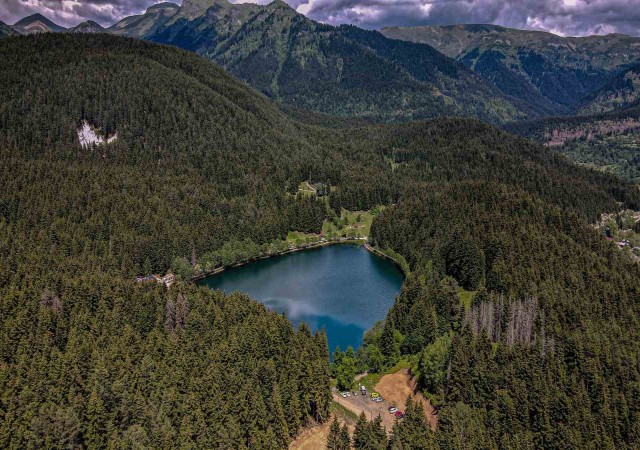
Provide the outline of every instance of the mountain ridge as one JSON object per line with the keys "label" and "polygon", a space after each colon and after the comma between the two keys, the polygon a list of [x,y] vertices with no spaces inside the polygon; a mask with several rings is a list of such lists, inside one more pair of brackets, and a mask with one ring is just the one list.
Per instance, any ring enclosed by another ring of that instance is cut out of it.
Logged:
{"label": "mountain ridge", "polygon": [[[315,22],[300,14],[284,2],[273,2],[265,6],[250,4],[232,4],[224,0],[189,2],[173,16],[144,38],[154,42],[174,45],[194,51],[213,60],[238,77],[271,97],[291,106],[340,116],[379,117],[388,120],[402,120],[448,115],[475,116],[494,123],[528,115],[515,106],[516,101],[489,86],[470,72],[429,47],[395,43],[374,31],[354,31],[355,27],[344,26],[336,27]],[[426,61],[425,68],[436,74],[428,80],[416,74],[416,70],[408,69],[407,58],[402,63],[380,47],[391,46],[403,51],[403,45],[416,56]],[[383,96],[380,91],[384,84],[387,93]],[[376,35],[374,40],[366,36]]]}
{"label": "mountain ridge", "polygon": [[522,97],[542,107],[551,108],[550,115],[567,114],[578,111],[583,103],[595,92],[602,88],[619,72],[640,59],[640,38],[620,34],[598,35],[582,37],[564,37],[541,31],[520,30],[493,25],[453,25],[447,26],[398,27],[381,29],[381,33],[390,38],[425,43],[462,62],[505,93]]}
{"label": "mountain ridge", "polygon": [[[459,63],[444,56],[430,47],[391,40],[374,31],[361,30],[348,26],[335,27],[314,22],[279,0],[263,6],[252,4],[233,4],[225,0],[188,0],[180,7],[171,3],[160,3],[149,8],[143,14],[126,18],[107,28],[107,32],[185,48],[213,60],[238,77],[267,95],[289,106],[337,116],[353,116],[367,120],[398,121],[445,116],[476,117],[491,123],[500,123],[543,115],[546,110],[530,106],[513,96],[506,95]],[[422,68],[410,59],[422,61]]]}

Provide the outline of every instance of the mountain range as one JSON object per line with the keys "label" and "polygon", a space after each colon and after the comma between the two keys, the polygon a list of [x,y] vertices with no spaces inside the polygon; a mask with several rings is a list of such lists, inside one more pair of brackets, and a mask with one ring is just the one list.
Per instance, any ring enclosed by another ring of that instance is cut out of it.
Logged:
{"label": "mountain range", "polygon": [[231,3],[226,0],[185,0],[181,6],[168,2],[154,4],[142,14],[127,17],[105,29],[96,23],[88,21],[68,30],[37,14],[24,18],[11,27],[0,28],[0,36],[50,31],[105,32],[172,45],[193,51],[214,61],[236,76],[270,97],[289,107],[339,116],[389,121],[448,116],[471,116],[493,123],[506,123],[559,115],[600,113],[625,107],[636,98],[637,66],[640,56],[640,38],[617,34],[583,37],[561,37],[548,32],[519,30],[492,25],[467,25],[382,28],[379,32],[346,25],[335,27],[312,21],[280,0],[264,5]]}
{"label": "mountain range", "polygon": [[[232,4],[225,0],[186,0],[180,7],[172,3],[162,3],[152,6],[143,14],[126,18],[108,28],[106,32],[173,45],[193,51],[214,61],[242,80],[283,104],[296,108],[334,115],[389,121],[427,118],[439,116],[471,116],[493,123],[500,123],[542,116],[546,111],[503,93],[462,64],[428,46],[390,39],[375,31],[369,31],[350,26],[333,27],[315,22],[298,13],[285,3],[279,0],[265,6],[250,4]],[[65,30],[45,21],[39,15],[26,18],[19,22],[21,33]]]}
{"label": "mountain range", "polygon": [[605,36],[563,37],[547,32],[511,29],[493,25],[456,25],[450,26],[397,27],[383,28],[380,32],[387,37],[430,45],[445,54],[460,61],[505,93],[524,99],[529,103],[545,109],[551,114],[568,114],[593,111],[604,97],[616,96],[610,89],[615,86],[614,80],[635,64],[640,58],[640,38],[617,34],[610,34]]}

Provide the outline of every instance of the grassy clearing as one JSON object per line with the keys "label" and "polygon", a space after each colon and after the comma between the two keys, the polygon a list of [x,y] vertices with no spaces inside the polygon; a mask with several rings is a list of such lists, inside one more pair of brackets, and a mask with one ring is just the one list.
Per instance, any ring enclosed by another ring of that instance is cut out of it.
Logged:
{"label": "grassy clearing", "polygon": [[304,181],[299,184],[298,189],[298,195],[307,196],[311,196],[316,195],[316,190],[306,181]]}
{"label": "grassy clearing", "polygon": [[375,387],[379,382],[382,377],[386,375],[395,373],[401,370],[410,368],[411,366],[410,362],[405,359],[401,359],[396,365],[390,368],[383,372],[379,373],[369,373],[358,382],[363,385],[364,385],[367,391],[371,392],[375,391]]}
{"label": "grassy clearing", "polygon": [[346,237],[350,238],[369,237],[371,226],[374,216],[370,211],[353,211],[342,210],[339,218],[332,220],[325,220],[323,224],[323,232],[325,236]]}
{"label": "grassy clearing", "polygon": [[349,410],[340,404],[334,401],[333,400],[330,406],[330,411],[331,415],[343,420],[348,423],[354,423],[357,421],[358,417],[354,412]]}
{"label": "grassy clearing", "polygon": [[466,312],[470,309],[473,299],[477,291],[468,291],[461,288],[460,288],[457,293],[461,303],[464,307]]}

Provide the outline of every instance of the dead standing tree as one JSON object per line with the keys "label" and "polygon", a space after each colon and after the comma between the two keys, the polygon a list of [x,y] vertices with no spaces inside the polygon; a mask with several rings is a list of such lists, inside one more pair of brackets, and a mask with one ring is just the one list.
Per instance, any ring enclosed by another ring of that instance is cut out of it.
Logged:
{"label": "dead standing tree", "polygon": [[477,336],[484,332],[490,341],[495,343],[500,342],[503,337],[503,329],[505,332],[504,341],[510,348],[517,343],[530,346],[535,339],[535,326],[538,315],[538,305],[536,299],[532,297],[522,300],[517,300],[508,304],[505,315],[505,301],[503,295],[475,306],[471,307],[465,317],[465,324],[469,325],[473,335]]}

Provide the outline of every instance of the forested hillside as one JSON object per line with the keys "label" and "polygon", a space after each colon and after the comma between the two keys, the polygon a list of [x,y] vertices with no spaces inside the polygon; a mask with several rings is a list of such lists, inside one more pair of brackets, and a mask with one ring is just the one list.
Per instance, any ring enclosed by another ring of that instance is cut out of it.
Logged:
{"label": "forested hillside", "polygon": [[565,37],[541,31],[512,29],[494,25],[468,25],[393,27],[381,29],[381,33],[390,38],[428,44],[447,55],[462,62],[506,94],[523,99],[533,108],[537,108],[547,115],[567,114],[587,111],[587,103],[600,89],[616,87],[616,92],[610,92],[611,97],[623,97],[626,87],[612,84],[614,80],[640,59],[640,38],[620,34],[598,35],[582,37]]}
{"label": "forested hillside", "polygon": [[[325,334],[312,335],[306,326],[296,333],[288,320],[241,295],[227,296],[187,284],[176,285],[171,289],[135,283],[135,274],[164,273],[174,256],[216,248],[233,238],[266,241],[285,235],[289,227],[283,218],[296,203],[284,196],[287,173],[271,170],[270,159],[286,168],[293,159],[314,161],[314,153],[267,101],[211,64],[185,52],[108,36],[45,35],[3,41],[0,50],[3,77],[0,98],[0,185],[4,186],[0,195],[0,448],[130,448],[135,445],[156,448],[284,448],[304,423],[326,420],[329,406],[328,351]],[[80,148],[76,129],[82,119],[91,121],[106,134],[118,134],[111,146]]]}
{"label": "forested hillside", "polygon": [[[506,130],[540,142],[578,163],[593,167],[606,172],[614,173],[620,176],[637,182],[640,178],[640,157],[638,153],[640,146],[640,108],[636,99],[628,107],[621,110],[595,114],[569,117],[553,117],[504,125]],[[633,96],[633,90],[629,94]]]}
{"label": "forested hillside", "polygon": [[[637,342],[638,276],[587,224],[605,211],[640,207],[639,189],[619,178],[578,167],[541,146],[476,121],[450,119],[396,125],[329,128],[302,125],[288,117],[268,99],[235,79],[211,62],[183,50],[105,34],[50,34],[2,39],[0,51],[0,293],[0,446],[12,448],[102,447],[129,448],[135,444],[158,448],[283,448],[302,426],[329,418],[329,351],[324,334],[293,329],[288,321],[242,295],[225,296],[179,279],[170,289],[134,281],[136,275],[163,273],[177,256],[192,261],[225,245],[265,245],[302,226],[321,227],[315,220],[303,225],[295,219],[304,208],[327,211],[325,204],[293,195],[301,181],[320,180],[330,186],[329,206],[363,211],[378,205],[392,205],[372,224],[375,242],[406,256],[413,272],[388,319],[381,347],[388,363],[400,353],[429,354],[429,344],[451,332],[452,364],[448,381],[422,385],[437,394],[444,389],[441,429],[435,436],[442,448],[459,448],[460,429],[486,431],[472,448],[513,448],[516,437],[529,447],[594,442],[632,448],[637,442]],[[531,298],[545,317],[545,338],[555,343],[542,364],[537,339],[515,349],[494,338],[495,354],[462,327],[476,319],[449,297],[437,304],[437,329],[429,317],[416,324],[402,306],[418,291],[428,313],[432,291],[447,273],[468,289],[489,291],[475,297],[475,308],[502,298],[505,305]],[[77,129],[86,123],[110,144],[81,146]],[[527,399],[532,410],[525,415],[522,395],[531,395],[543,383],[530,377],[545,377],[544,396]],[[482,376],[469,380],[468,354],[477,355]],[[577,390],[556,400],[552,384]],[[460,274],[468,259],[475,263],[473,274]],[[394,443],[397,447],[412,434],[404,429]],[[566,408],[584,397],[576,416]],[[540,427],[538,411],[549,413]],[[567,440],[551,429],[557,423]],[[502,355],[518,361],[502,364]]]}
{"label": "forested hillside", "polygon": [[592,94],[584,100],[579,112],[584,115],[591,114],[605,113],[610,111],[623,110],[637,103],[640,98],[640,64],[633,64],[608,81],[606,85]]}
{"label": "forested hillside", "polygon": [[416,354],[414,369],[424,390],[440,405],[438,430],[434,439],[440,449],[486,448],[605,449],[637,448],[640,444],[640,334],[640,273],[637,267],[581,218],[517,190],[486,183],[456,183],[445,187],[430,185],[385,211],[371,227],[374,243],[405,255],[413,271],[390,313],[378,344],[390,365],[403,354]]}

